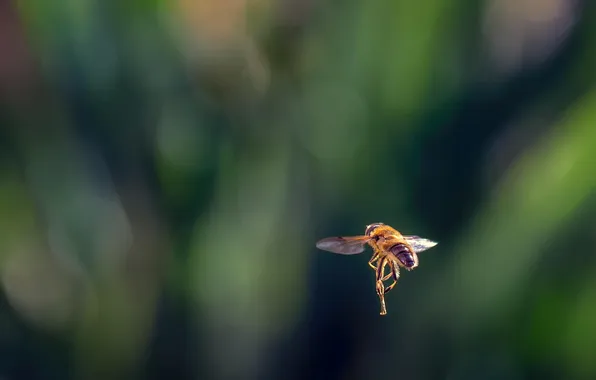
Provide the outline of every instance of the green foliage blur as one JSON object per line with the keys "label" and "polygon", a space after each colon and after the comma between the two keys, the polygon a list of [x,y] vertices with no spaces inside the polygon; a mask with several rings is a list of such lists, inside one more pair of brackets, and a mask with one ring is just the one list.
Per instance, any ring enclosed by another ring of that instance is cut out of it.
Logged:
{"label": "green foliage blur", "polygon": [[[63,0],[1,0],[0,9],[0,379],[595,379],[596,371],[596,11],[595,2],[576,0],[335,1],[291,0]],[[398,286],[386,296],[388,315],[381,317],[368,255],[343,256],[317,250],[314,242],[326,236],[359,235],[372,222],[383,222],[403,231],[440,242],[420,256],[420,266],[411,272],[403,271]]]}

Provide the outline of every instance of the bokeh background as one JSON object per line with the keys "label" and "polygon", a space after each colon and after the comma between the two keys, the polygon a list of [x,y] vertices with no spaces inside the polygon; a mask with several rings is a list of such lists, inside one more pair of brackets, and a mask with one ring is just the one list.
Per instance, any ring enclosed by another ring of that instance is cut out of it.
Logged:
{"label": "bokeh background", "polygon": [[[380,1],[290,0],[0,0],[0,379],[596,379],[596,5],[590,0],[384,0]],[[314,242],[326,236],[362,234],[366,224],[382,221],[404,232],[437,240],[440,245],[420,255],[420,266],[413,272],[403,271],[399,285],[387,297],[388,316],[381,318],[368,253],[346,257],[317,250]]]}

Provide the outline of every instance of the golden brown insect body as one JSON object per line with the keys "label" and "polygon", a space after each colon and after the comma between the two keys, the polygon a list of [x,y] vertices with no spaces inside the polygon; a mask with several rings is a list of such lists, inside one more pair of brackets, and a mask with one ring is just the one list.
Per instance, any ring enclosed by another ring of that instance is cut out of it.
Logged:
{"label": "golden brown insect body", "polygon": [[[417,267],[419,262],[417,254],[435,246],[436,242],[413,235],[403,235],[395,229],[382,223],[376,223],[366,226],[365,235],[346,237],[331,237],[320,240],[316,245],[319,249],[346,255],[358,254],[364,251],[366,243],[373,248],[373,255],[367,264],[376,271],[376,291],[380,299],[382,316],[387,314],[384,295],[396,285],[400,275],[399,267],[411,270]],[[391,278],[393,282],[386,288],[383,283]],[[385,274],[385,267],[389,267],[389,273]]]}

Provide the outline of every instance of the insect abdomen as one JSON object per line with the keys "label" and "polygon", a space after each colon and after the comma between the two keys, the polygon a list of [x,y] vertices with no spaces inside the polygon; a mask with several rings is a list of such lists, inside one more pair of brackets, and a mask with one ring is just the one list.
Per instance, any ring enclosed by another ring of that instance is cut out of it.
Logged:
{"label": "insect abdomen", "polygon": [[401,243],[397,243],[399,244],[394,245],[390,250],[397,258],[406,268],[411,268],[415,266],[415,261],[413,256],[407,246]]}

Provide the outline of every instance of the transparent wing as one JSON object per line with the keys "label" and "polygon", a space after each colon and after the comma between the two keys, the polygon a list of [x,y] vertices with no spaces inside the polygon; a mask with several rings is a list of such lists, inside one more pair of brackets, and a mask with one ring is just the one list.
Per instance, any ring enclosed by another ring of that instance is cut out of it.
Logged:
{"label": "transparent wing", "polygon": [[339,254],[349,255],[362,253],[365,249],[365,245],[370,239],[370,237],[364,236],[355,236],[351,237],[331,237],[320,240],[316,243],[316,247],[323,250]]}
{"label": "transparent wing", "polygon": [[405,239],[408,243],[414,249],[415,253],[419,253],[427,250],[437,245],[438,243],[434,241],[424,238],[422,238],[418,236],[404,236]]}

